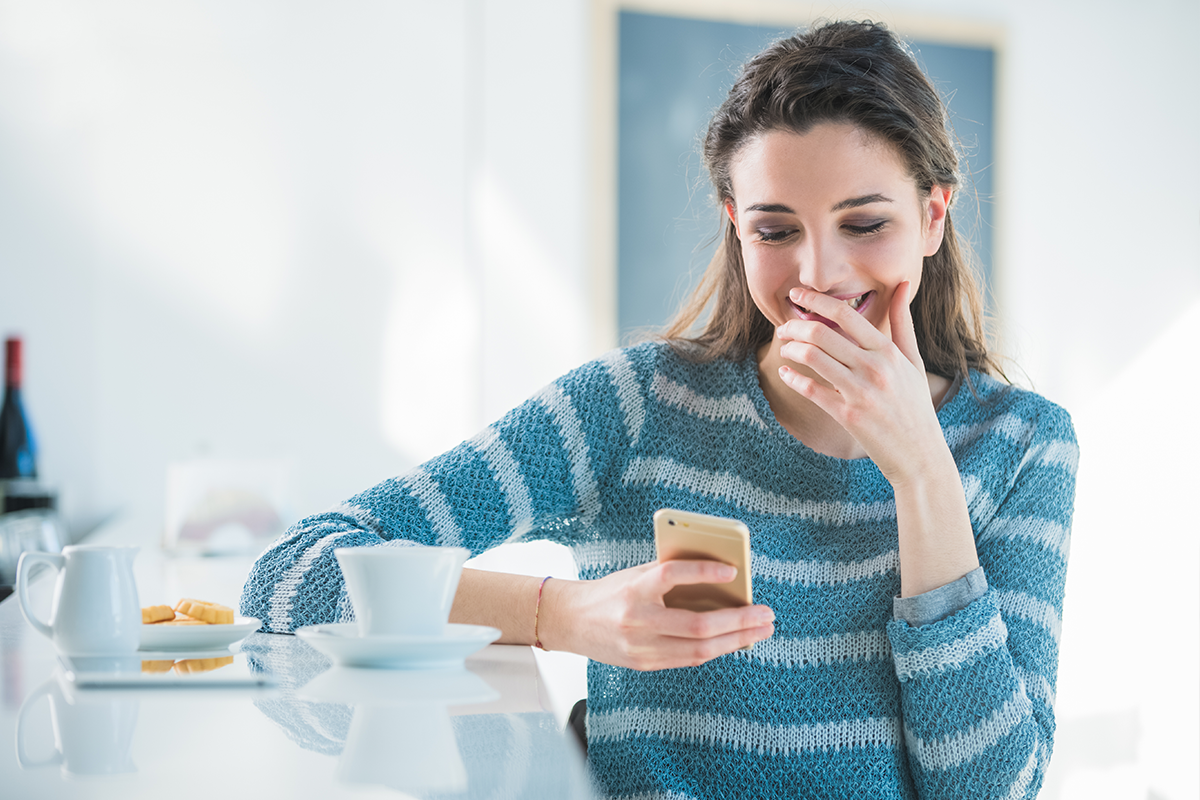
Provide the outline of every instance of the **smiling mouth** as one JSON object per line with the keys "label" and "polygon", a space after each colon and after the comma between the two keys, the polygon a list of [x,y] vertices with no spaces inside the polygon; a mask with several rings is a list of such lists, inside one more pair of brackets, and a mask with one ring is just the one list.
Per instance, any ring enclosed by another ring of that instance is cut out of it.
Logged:
{"label": "smiling mouth", "polygon": [[[846,299],[842,301],[855,310],[858,310],[866,301],[873,291],[868,291],[858,296]],[[793,305],[804,314],[815,314],[812,311],[793,302]]]}

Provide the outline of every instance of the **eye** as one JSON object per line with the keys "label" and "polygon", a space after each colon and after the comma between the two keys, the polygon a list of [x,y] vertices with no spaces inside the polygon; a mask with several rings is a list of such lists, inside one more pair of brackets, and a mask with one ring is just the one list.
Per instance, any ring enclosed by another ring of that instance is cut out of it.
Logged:
{"label": "eye", "polygon": [[852,235],[857,236],[867,236],[878,232],[885,226],[886,220],[882,220],[864,225],[845,224],[842,228]]}
{"label": "eye", "polygon": [[795,229],[786,228],[781,229],[758,229],[757,231],[760,241],[768,243],[774,243],[783,241],[795,233]]}

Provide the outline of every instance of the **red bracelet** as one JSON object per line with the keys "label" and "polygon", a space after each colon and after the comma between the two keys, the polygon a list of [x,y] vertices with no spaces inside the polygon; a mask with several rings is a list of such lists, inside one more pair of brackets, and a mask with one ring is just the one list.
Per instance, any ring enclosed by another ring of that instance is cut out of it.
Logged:
{"label": "red bracelet", "polygon": [[535,640],[534,644],[537,648],[545,650],[538,633],[538,628],[540,612],[540,608],[543,590],[545,584],[550,578],[550,576],[545,576],[539,586],[537,601],[535,608]]}

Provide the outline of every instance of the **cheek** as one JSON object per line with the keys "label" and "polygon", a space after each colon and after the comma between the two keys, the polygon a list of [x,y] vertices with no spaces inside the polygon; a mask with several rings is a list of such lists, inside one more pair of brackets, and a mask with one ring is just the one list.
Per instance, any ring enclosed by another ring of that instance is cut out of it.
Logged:
{"label": "cheek", "polygon": [[762,310],[764,299],[770,294],[769,281],[765,275],[761,264],[744,258],[745,275],[749,292],[756,305]]}
{"label": "cheek", "polygon": [[752,268],[760,280],[778,282],[795,279],[797,271],[795,255],[790,248],[781,246],[765,247],[760,246],[747,248],[743,246],[743,260],[746,265],[748,273]]}
{"label": "cheek", "polygon": [[857,253],[860,265],[873,281],[891,289],[907,279],[915,285],[919,282],[923,263],[923,254],[908,241],[896,238],[872,243]]}
{"label": "cheek", "polygon": [[744,272],[750,296],[758,310],[775,325],[783,320],[781,308],[780,294],[785,294],[793,286],[794,278],[790,278],[791,272],[789,267],[778,255],[776,251],[762,252],[747,252],[749,248],[743,248],[743,258]]}
{"label": "cheek", "polygon": [[746,278],[751,294],[756,297],[774,292],[779,279],[778,258],[773,258],[773,253],[765,253],[760,250],[742,247],[742,255]]}

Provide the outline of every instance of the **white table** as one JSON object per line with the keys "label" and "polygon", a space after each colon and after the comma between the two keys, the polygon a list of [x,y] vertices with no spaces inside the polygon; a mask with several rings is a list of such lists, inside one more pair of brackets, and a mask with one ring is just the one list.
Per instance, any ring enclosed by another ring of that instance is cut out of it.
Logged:
{"label": "white table", "polygon": [[[467,673],[418,676],[375,671],[367,675],[339,669],[297,637],[255,633],[240,645],[252,667],[272,673],[279,683],[275,689],[211,689],[79,690],[64,681],[52,644],[26,624],[14,596],[0,603],[0,793],[6,800],[64,798],[310,798],[362,797],[477,798],[591,798],[584,761],[573,738],[558,727],[530,647],[492,645],[466,661]],[[252,558],[168,558],[134,532],[116,526],[99,536],[100,543],[142,545],[134,567],[143,606],[191,595],[234,605]],[[32,601],[48,616],[53,581],[44,577],[31,584]],[[470,696],[483,701],[466,705],[445,703],[439,698]],[[88,732],[99,727],[110,731],[106,741]]]}

